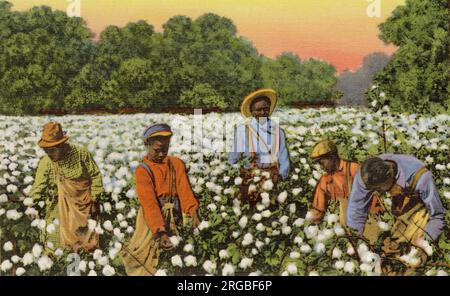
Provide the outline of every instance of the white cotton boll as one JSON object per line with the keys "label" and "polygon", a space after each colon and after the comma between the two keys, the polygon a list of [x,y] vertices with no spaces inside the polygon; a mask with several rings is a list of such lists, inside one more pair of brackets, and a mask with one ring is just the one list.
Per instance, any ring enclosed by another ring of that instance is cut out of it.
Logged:
{"label": "white cotton boll", "polygon": [[245,228],[248,222],[248,220],[247,216],[242,216],[238,223],[239,225],[242,229]]}
{"label": "white cotton boll", "polygon": [[136,193],[134,189],[129,189],[126,194],[126,198],[127,196],[130,200],[131,199],[136,197]]}
{"label": "white cotton boll", "polygon": [[28,207],[32,206],[33,204],[33,199],[28,197],[29,198],[25,198],[23,201],[23,204]]}
{"label": "white cotton boll", "polygon": [[180,256],[178,255],[174,255],[176,256],[171,257],[171,262],[173,266],[177,266],[181,268],[183,267],[183,262]]}
{"label": "white cotton boll", "polygon": [[337,260],[339,261],[336,261],[334,265],[337,270],[340,270],[344,268],[345,264],[345,262],[341,260]]}
{"label": "white cotton boll", "polygon": [[269,236],[268,238],[267,236],[264,240],[265,244],[269,244],[270,240]]}
{"label": "white cotton boll", "polygon": [[334,228],[333,228],[336,235],[337,236],[339,237],[345,235],[345,230],[338,224],[339,225],[335,225]]}
{"label": "white cotton boll", "polygon": [[242,244],[244,246],[251,245],[249,244],[253,243],[253,235],[251,233],[247,233],[246,235],[245,233]]}
{"label": "white cotton boll", "polygon": [[293,225],[297,227],[299,227],[303,226],[304,222],[304,219],[302,218],[298,218],[294,221]]}
{"label": "white cotton boll", "polygon": [[51,233],[55,232],[56,229],[54,224],[49,224],[48,226],[47,224],[46,230],[47,232],[51,234]]}
{"label": "white cotton boll", "polygon": [[210,211],[216,211],[217,210],[217,206],[215,204],[211,203],[212,204],[207,205],[207,209]]}
{"label": "white cotton boll", "polygon": [[235,266],[231,265],[233,264],[226,263],[228,264],[225,264],[222,270],[222,276],[233,276],[235,273]]}
{"label": "white cotton boll", "polygon": [[42,208],[45,206],[45,202],[44,201],[40,201],[38,204],[39,207]]}
{"label": "white cotton boll", "polygon": [[261,216],[265,218],[269,218],[271,215],[272,214],[270,210],[263,210],[265,211],[261,212]]}
{"label": "white cotton boll", "polygon": [[53,262],[50,258],[45,255],[41,257],[37,260],[37,263],[39,267],[40,271],[44,271],[49,269],[53,266]]}
{"label": "white cotton boll", "polygon": [[177,247],[179,244],[181,240],[181,237],[176,236],[173,236],[169,237],[169,239],[171,243],[174,247]]}
{"label": "white cotton boll", "polygon": [[120,227],[123,228],[127,228],[128,226],[128,222],[124,220],[125,221],[121,221],[119,224]]}
{"label": "white cotton boll", "polygon": [[438,270],[436,274],[438,276],[448,276],[448,273],[446,271],[442,270]]}
{"label": "white cotton boll", "polygon": [[302,192],[302,188],[295,188],[292,190],[292,194],[295,196],[299,196],[297,195]]}
{"label": "white cotton boll", "polygon": [[335,247],[332,252],[332,258],[334,258],[339,259],[342,255],[342,251],[337,247]]}
{"label": "white cotton boll", "polygon": [[9,241],[7,242],[3,245],[3,250],[6,252],[12,251],[13,250],[13,246],[12,242]]}
{"label": "white cotton boll", "polygon": [[107,256],[101,256],[97,261],[98,264],[102,266],[107,266],[105,265],[109,264],[109,260]]}
{"label": "white cotton boll", "polygon": [[289,212],[293,214],[296,212],[296,205],[293,203],[292,202],[289,206]]}
{"label": "white cotton boll", "polygon": [[226,184],[230,179],[230,177],[228,176],[224,176],[223,179],[223,180]]}
{"label": "white cotton boll", "polygon": [[294,243],[300,246],[303,242],[303,238],[299,236],[296,236],[294,239]]}
{"label": "white cotton boll", "polygon": [[369,251],[368,246],[366,244],[362,243],[358,246],[358,250],[357,250],[359,255],[363,254]]}
{"label": "white cotton boll", "polygon": [[310,180],[309,178],[308,184],[312,187],[316,187],[317,183],[317,181],[315,179],[311,178]]}
{"label": "white cotton boll", "polygon": [[0,204],[8,202],[8,198],[6,194],[1,194],[0,197]]}
{"label": "white cotton boll", "polygon": [[283,204],[286,201],[287,197],[287,193],[288,192],[284,191],[282,192],[278,195],[277,200],[279,204]]}
{"label": "white cotton boll", "polygon": [[302,244],[300,248],[300,251],[303,253],[309,253],[313,250],[312,249],[308,244]]}
{"label": "white cotton boll", "polygon": [[207,221],[203,221],[199,224],[198,228],[201,232],[203,229],[207,229],[209,226],[209,222]]}
{"label": "white cotton boll", "polygon": [[289,257],[293,259],[297,259],[300,258],[300,253],[294,251],[290,253]]}
{"label": "white cotton boll", "polygon": [[311,226],[306,227],[304,231],[307,238],[310,239],[316,236],[318,232],[318,226],[314,225],[309,225]]}
{"label": "white cotton boll", "polygon": [[319,276],[319,273],[316,271],[312,271],[307,275],[310,276]]}
{"label": "white cotton boll", "polygon": [[287,218],[289,217],[285,215],[281,217],[280,216],[279,222],[283,224],[286,224],[287,223],[289,218]]}
{"label": "white cotton boll", "polygon": [[221,197],[216,195],[217,196],[214,196],[213,200],[214,198],[214,201],[218,202],[222,201],[222,198]]}
{"label": "white cotton boll", "polygon": [[264,192],[261,195],[261,200],[262,204],[266,206],[267,208],[270,204],[270,197],[268,193]]}
{"label": "white cotton boll", "polygon": [[258,182],[262,179],[260,178],[262,177],[256,176],[253,178],[253,182],[257,183]]}
{"label": "white cotton boll", "polygon": [[344,266],[344,270],[345,272],[353,274],[355,271],[356,265],[351,261],[347,261]]}
{"label": "white cotton boll", "polygon": [[257,189],[256,185],[252,184],[251,183],[248,189],[248,193],[250,194],[257,191]]}
{"label": "white cotton boll", "polygon": [[88,276],[97,276],[97,274],[95,270],[90,270],[88,274]]}
{"label": "white cotton boll", "polygon": [[253,259],[245,257],[243,258],[242,258],[238,266],[242,269],[245,270],[250,267],[251,267],[253,263]]}
{"label": "white cotton boll", "polygon": [[447,192],[443,192],[445,193],[443,194],[446,199],[449,200],[450,200],[450,192],[446,191]]}
{"label": "white cotton boll", "polygon": [[109,202],[105,202],[103,205],[103,208],[106,213],[110,213],[112,209],[111,204]]}
{"label": "white cotton boll", "polygon": [[97,225],[97,222],[96,221],[92,219],[88,219],[88,228],[90,231],[94,231]]}
{"label": "white cotton boll", "polygon": [[279,230],[275,230],[270,234],[273,236],[277,236],[281,233],[280,232]]}
{"label": "white cotton boll", "polygon": [[21,258],[19,256],[15,255],[11,257],[11,261],[15,264],[18,264],[16,263],[20,262]]}
{"label": "white cotton boll", "polygon": [[252,219],[256,221],[260,221],[262,219],[262,215],[258,213],[255,213],[252,217]]}
{"label": "white cotton boll", "polygon": [[6,192],[12,193],[13,193],[13,194],[17,192],[18,190],[17,186],[13,185],[14,184],[9,184],[6,189],[8,191]]}
{"label": "white cotton boll", "polygon": [[378,222],[378,227],[383,231],[389,231],[390,228],[388,223],[381,221]]}
{"label": "white cotton boll", "polygon": [[82,260],[83,261],[80,261],[79,267],[78,267],[80,271],[85,272],[86,272],[87,265],[86,261]]}
{"label": "white cotton boll", "polygon": [[4,260],[0,266],[1,271],[5,272],[9,270],[13,267],[13,264],[9,261],[11,260],[5,260],[5,262]]}
{"label": "white cotton boll", "polygon": [[193,251],[194,250],[194,246],[191,244],[186,244],[183,249],[183,251],[189,253]]}
{"label": "white cotton boll", "polygon": [[228,251],[225,249],[223,249],[219,251],[219,258],[222,259],[227,259],[229,256]]}
{"label": "white cotton boll", "polygon": [[239,231],[233,231],[232,233],[232,237],[236,239],[237,238],[239,237],[240,233]]}
{"label": "white cotton boll", "polygon": [[292,232],[292,228],[289,226],[283,226],[282,228],[282,232],[284,235],[288,235]]}
{"label": "white cotton boll", "polygon": [[263,204],[259,203],[256,205],[256,209],[259,211],[262,211],[267,207]]}
{"label": "white cotton boll", "polygon": [[329,214],[326,219],[328,224],[331,225],[337,222],[339,217],[335,214]]}
{"label": "white cotton boll", "polygon": [[256,230],[260,232],[263,232],[265,230],[265,226],[261,223],[258,223],[256,226]]}
{"label": "white cotton boll", "polygon": [[255,242],[255,246],[259,249],[261,249],[262,246],[264,246],[264,243],[258,240]]}
{"label": "white cotton boll", "polygon": [[22,267],[20,267],[16,270],[15,275],[17,276],[21,276],[27,271]]}
{"label": "white cotton boll", "polygon": [[103,251],[99,249],[96,249],[93,254],[93,259],[97,260],[101,258],[103,253]]}
{"label": "white cotton boll", "polygon": [[20,219],[22,217],[23,213],[20,213],[16,210],[8,210],[6,213],[6,217],[10,220],[15,220],[13,221]]}
{"label": "white cotton boll", "polygon": [[213,274],[215,272],[216,268],[216,263],[213,262],[209,260],[206,260],[203,264],[202,266],[205,271],[209,274]]}
{"label": "white cotton boll", "polygon": [[280,276],[289,276],[289,272],[286,270],[280,274],[282,275]]}
{"label": "white cotton boll", "polygon": [[61,257],[63,254],[63,253],[62,249],[58,248],[55,250],[55,254],[57,257]]}
{"label": "white cotton boll", "polygon": [[46,228],[46,221],[43,219],[41,219],[39,220],[37,225],[38,229],[43,230]]}
{"label": "white cotton boll", "polygon": [[53,250],[54,248],[54,244],[52,242],[48,241],[46,244],[48,248]]}
{"label": "white cotton boll", "polygon": [[31,184],[29,183],[33,182],[34,178],[31,176],[26,176],[23,181],[25,185],[26,184]]}
{"label": "white cotton boll", "polygon": [[1,208],[0,211],[0,217],[5,214],[5,209]]}
{"label": "white cotton boll", "polygon": [[108,231],[112,231],[113,230],[113,226],[110,220],[108,220],[103,223],[103,228]]}
{"label": "white cotton boll", "polygon": [[238,186],[242,184],[243,179],[241,177],[237,177],[237,179],[236,177],[234,181],[235,185],[237,185]]}
{"label": "white cotton boll", "polygon": [[274,185],[272,181],[273,180],[268,179],[270,180],[267,180],[264,182],[262,188],[263,186],[263,190],[267,191],[271,191],[272,190]]}
{"label": "white cotton boll", "polygon": [[25,212],[26,215],[31,216],[36,216],[40,213],[35,209],[33,208],[27,208],[27,210]]}
{"label": "white cotton boll", "polygon": [[350,245],[348,245],[347,252],[347,254],[351,256],[355,254],[355,252],[354,248]]}
{"label": "white cotton boll", "polygon": [[117,203],[116,203],[115,207],[117,210],[121,210],[125,208],[126,204],[122,201],[121,201]]}
{"label": "white cotton boll", "polygon": [[315,217],[314,216],[312,212],[313,211],[308,211],[305,217],[305,220],[309,221],[313,221],[311,220]]}
{"label": "white cotton boll", "polygon": [[35,258],[41,257],[40,256],[43,250],[42,246],[38,244],[35,244],[32,249],[32,253]]}
{"label": "white cotton boll", "polygon": [[248,276],[261,276],[262,275],[261,271],[258,271],[257,269],[257,271],[249,273]]}
{"label": "white cotton boll", "polygon": [[298,271],[297,268],[296,264],[294,263],[290,263],[287,267],[286,271],[291,275],[296,275]]}
{"label": "white cotton boll", "polygon": [[236,216],[240,216],[241,215],[241,211],[239,207],[235,206],[233,207],[233,211]]}
{"label": "white cotton boll", "polygon": [[92,269],[90,270],[95,269],[96,264],[94,263],[96,262],[90,261],[89,261],[88,265],[89,269]]}
{"label": "white cotton boll", "polygon": [[270,172],[265,171],[261,173],[261,176],[267,179],[271,178],[270,177]]}
{"label": "white cotton boll", "polygon": [[325,245],[322,243],[317,243],[314,247],[314,251],[318,254],[324,253],[325,251]]}
{"label": "white cotton boll", "polygon": [[361,265],[360,263],[360,269],[362,272],[369,273],[372,271],[373,267],[370,265],[366,263],[362,263]]}
{"label": "white cotton boll", "polygon": [[34,258],[32,254],[28,252],[26,253],[25,253],[22,259],[22,262],[24,266],[26,266],[32,264],[34,262]]}
{"label": "white cotton boll", "polygon": [[107,265],[103,267],[102,272],[104,276],[111,276],[115,275],[115,270],[112,266],[108,265]]}
{"label": "white cotton boll", "polygon": [[116,248],[110,248],[108,254],[110,259],[113,260],[114,260],[115,256],[116,257],[120,250],[114,249]]}

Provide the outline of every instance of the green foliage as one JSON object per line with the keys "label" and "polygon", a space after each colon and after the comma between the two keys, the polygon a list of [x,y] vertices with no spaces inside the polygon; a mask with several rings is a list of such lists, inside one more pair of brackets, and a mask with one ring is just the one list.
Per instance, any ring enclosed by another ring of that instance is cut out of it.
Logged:
{"label": "green foliage", "polygon": [[201,84],[196,84],[192,90],[183,91],[183,93],[181,94],[179,102],[181,106],[194,107],[216,107],[222,109],[226,107],[225,99],[221,96],[208,84],[203,83]]}
{"label": "green foliage", "polygon": [[335,89],[337,78],[335,77],[336,71],[334,67],[326,62],[310,59],[302,62],[297,55],[290,53],[284,53],[277,57],[275,61],[267,58],[263,59],[262,75],[265,86],[276,89],[279,94],[279,101],[280,105],[288,106],[303,101],[325,101],[330,100],[337,95]]}
{"label": "green foliage", "polygon": [[394,110],[424,113],[449,111],[450,99],[449,89],[450,69],[448,38],[449,26],[448,22],[449,16],[448,3],[444,0],[408,0],[404,6],[397,7],[390,18],[384,23],[379,26],[381,32],[380,37],[384,42],[396,45],[399,49],[385,69],[377,75],[375,81],[386,94],[389,99],[388,103]]}

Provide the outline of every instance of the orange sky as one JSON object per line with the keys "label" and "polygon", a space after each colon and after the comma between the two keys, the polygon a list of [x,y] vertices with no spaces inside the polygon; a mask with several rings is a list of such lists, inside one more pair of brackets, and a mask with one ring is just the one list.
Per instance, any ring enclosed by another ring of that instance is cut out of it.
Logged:
{"label": "orange sky", "polygon": [[[163,24],[171,17],[175,15],[185,15],[195,18],[204,13],[212,12],[232,19],[238,29],[238,34],[243,36],[252,41],[261,54],[271,57],[275,57],[279,54],[287,51],[297,53],[302,59],[313,57],[326,60],[333,64],[339,72],[347,68],[354,70],[360,66],[364,56],[376,51],[391,53],[395,51],[394,46],[386,46],[377,38],[378,30],[377,25],[385,20],[391,13],[396,6],[403,4],[405,0],[122,0],[8,0],[14,4],[13,10],[24,10],[36,5],[47,5],[57,9],[66,11],[71,1],[79,1],[81,16],[86,20],[88,25],[97,34],[108,25],[115,25],[122,26],[129,22],[144,19],[160,31]],[[381,4],[380,17],[369,17],[366,11],[368,6],[375,1]]]}

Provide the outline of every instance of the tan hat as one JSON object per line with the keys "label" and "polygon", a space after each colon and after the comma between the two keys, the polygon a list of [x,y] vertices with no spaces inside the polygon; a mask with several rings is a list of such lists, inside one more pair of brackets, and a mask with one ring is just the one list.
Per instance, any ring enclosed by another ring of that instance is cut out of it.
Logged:
{"label": "tan hat", "polygon": [[252,116],[250,108],[252,101],[257,98],[262,97],[267,97],[270,101],[270,111],[269,115],[271,115],[272,114],[277,102],[277,96],[276,92],[272,89],[261,89],[259,90],[254,92],[245,97],[241,105],[241,112],[244,117],[250,117]]}
{"label": "tan hat", "polygon": [[44,125],[42,132],[42,135],[40,140],[38,143],[39,147],[43,148],[47,148],[55,146],[65,142],[69,139],[69,137],[65,135],[60,124],[56,122],[49,122]]}
{"label": "tan hat", "polygon": [[324,140],[317,143],[314,147],[311,153],[310,157],[314,159],[325,155],[332,152],[335,153],[337,153],[337,148],[336,144],[332,141],[328,140]]}

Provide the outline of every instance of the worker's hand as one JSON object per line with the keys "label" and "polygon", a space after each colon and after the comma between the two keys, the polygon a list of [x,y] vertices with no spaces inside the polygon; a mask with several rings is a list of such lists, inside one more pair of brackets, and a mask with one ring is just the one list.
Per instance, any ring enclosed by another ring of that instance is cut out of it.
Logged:
{"label": "worker's hand", "polygon": [[167,234],[165,232],[161,234],[160,246],[164,249],[169,249],[173,247],[173,246]]}

